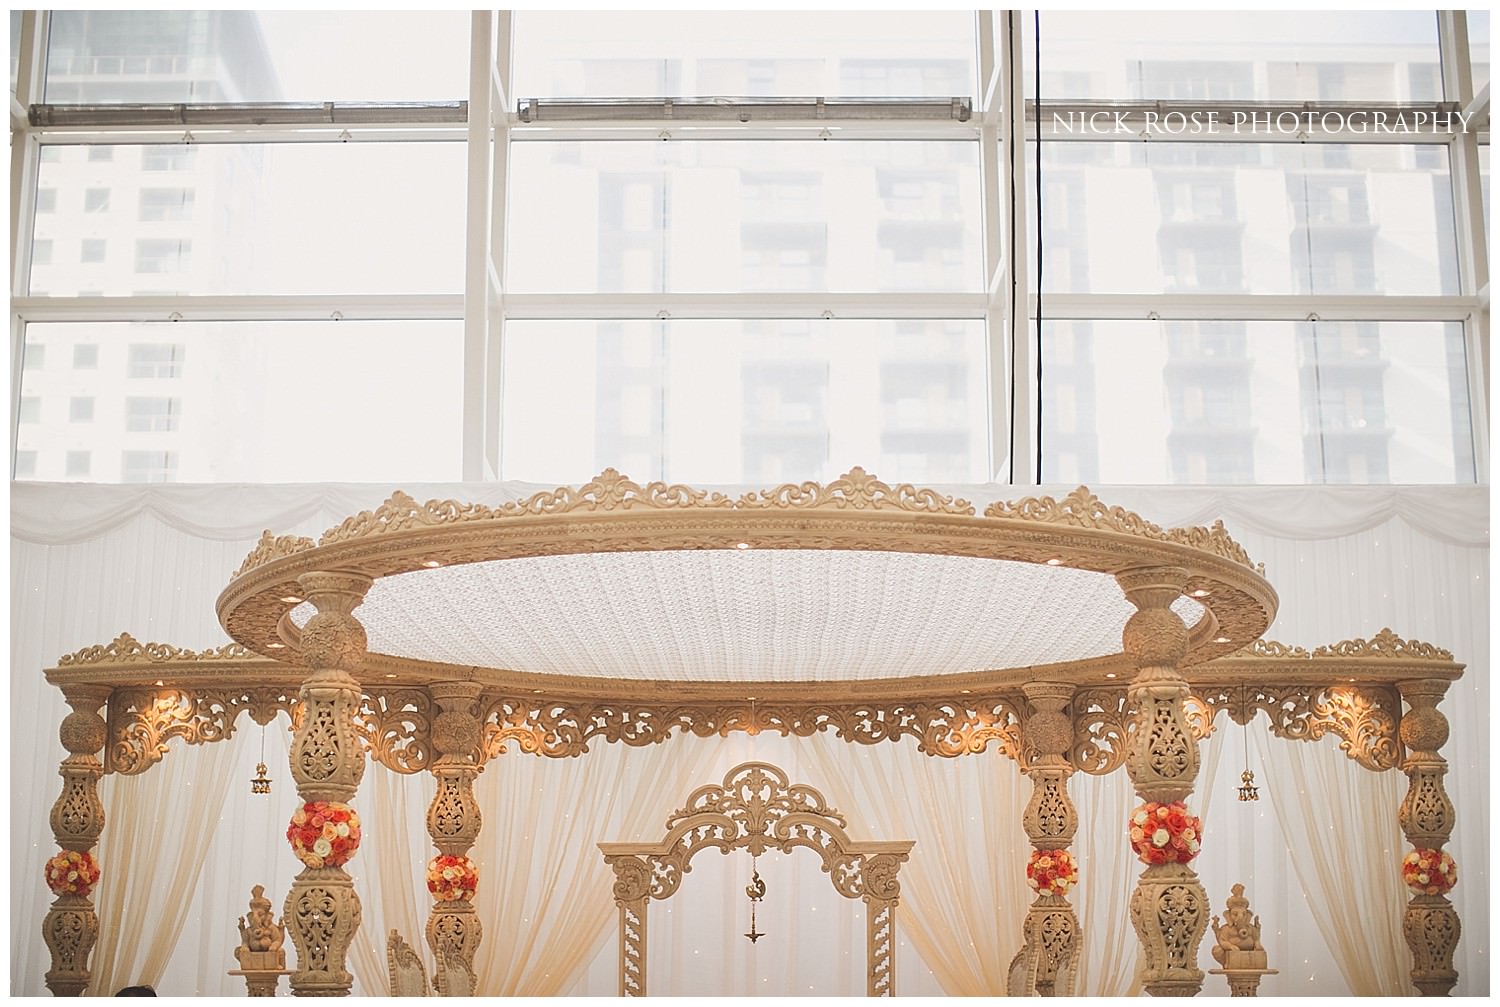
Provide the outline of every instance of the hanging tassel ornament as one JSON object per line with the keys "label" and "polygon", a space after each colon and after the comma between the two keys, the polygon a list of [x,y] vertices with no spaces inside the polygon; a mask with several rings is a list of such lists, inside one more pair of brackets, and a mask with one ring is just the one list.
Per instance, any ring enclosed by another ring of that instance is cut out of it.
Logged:
{"label": "hanging tassel ornament", "polygon": [[1241,777],[1242,783],[1238,790],[1238,801],[1243,802],[1258,801],[1258,789],[1254,784],[1254,774],[1249,767],[1248,748],[1248,719],[1245,715],[1246,707],[1246,698],[1243,685],[1241,691],[1241,718],[1244,758],[1246,767]]}
{"label": "hanging tassel ornament", "polygon": [[757,931],[756,920],[756,910],[758,902],[764,898],[766,891],[766,885],[759,875],[755,863],[758,858],[752,857],[752,883],[746,887],[745,891],[750,901],[751,915],[751,923],[750,930],[744,934],[754,945],[765,934]]}
{"label": "hanging tassel ornament", "polygon": [[264,760],[265,728],[263,724],[262,729],[261,750],[260,759],[256,767],[256,774],[251,781],[251,793],[261,795],[271,793],[272,781],[267,775],[268,768]]}

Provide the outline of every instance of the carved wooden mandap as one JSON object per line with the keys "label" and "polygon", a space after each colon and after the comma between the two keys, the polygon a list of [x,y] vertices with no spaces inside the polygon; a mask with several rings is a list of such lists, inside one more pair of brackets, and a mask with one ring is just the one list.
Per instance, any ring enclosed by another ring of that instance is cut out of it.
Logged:
{"label": "carved wooden mandap", "polygon": [[[293,724],[290,766],[302,802],[352,803],[368,757],[402,774],[431,773],[437,783],[426,826],[438,854],[463,859],[482,828],[473,781],[508,746],[546,758],[579,757],[597,744],[654,745],[675,734],[831,733],[863,745],[911,738],[921,752],[941,759],[1001,752],[1033,785],[1022,825],[1036,856],[1065,855],[1080,824],[1069,795],[1070,777],[1126,771],[1142,803],[1175,807],[1193,795],[1200,746],[1222,711],[1242,726],[1264,712],[1276,737],[1308,741],[1335,734],[1348,757],[1376,773],[1398,768],[1410,781],[1398,822],[1415,850],[1442,854],[1455,814],[1444,788],[1447,721],[1437,704],[1463,670],[1445,650],[1382,632],[1310,651],[1262,640],[1279,603],[1271,583],[1222,526],[1164,529],[1087,492],[975,506],[929,489],[889,485],[856,468],[831,484],[791,484],[735,497],[660,482],[640,485],[609,469],[583,487],[558,489],[494,507],[394,496],[315,539],[266,533],[217,599],[218,619],[235,643],[201,653],[122,637],[66,656],[45,673],[73,710],[61,723],[63,787],[50,821],[60,850],[90,857],[104,827],[99,777],[147,772],[176,738],[193,745],[229,738],[243,712],[263,726],[285,711]],[[1146,865],[1129,904],[1151,994],[1194,994],[1204,981],[1197,959],[1212,905],[1187,860]],[[285,898],[284,919],[296,953],[290,986],[298,995],[347,994],[353,982],[345,960],[361,907],[342,865],[306,866]],[[1066,894],[1035,896],[1008,976],[1011,994],[1074,994],[1082,932]],[[1456,982],[1457,913],[1443,892],[1412,895],[1404,917],[1413,984],[1424,993],[1445,994]],[[56,994],[82,993],[99,924],[89,894],[60,893],[41,924],[53,960],[46,984]],[[695,812],[688,806],[660,845],[609,845],[622,927],[674,886],[659,870],[635,878],[634,866],[673,854]],[[874,919],[894,927],[901,886],[884,860],[879,885],[849,883],[871,912],[867,994],[895,994],[894,964]],[[470,900],[435,901],[425,934],[432,949],[457,946],[471,963],[483,936]],[[785,634],[832,628],[860,642],[815,661],[779,658]],[[906,856],[892,846],[858,847],[820,807],[810,806],[829,858]],[[970,631],[941,646],[907,613],[916,599]],[[710,836],[718,846],[763,844],[767,833],[743,828]],[[753,645],[729,648],[715,630],[736,619]],[[629,977],[628,948],[622,943],[620,993],[644,993]],[[785,794],[787,780],[758,781],[760,795]],[[648,575],[658,590],[632,591],[632,578]]]}

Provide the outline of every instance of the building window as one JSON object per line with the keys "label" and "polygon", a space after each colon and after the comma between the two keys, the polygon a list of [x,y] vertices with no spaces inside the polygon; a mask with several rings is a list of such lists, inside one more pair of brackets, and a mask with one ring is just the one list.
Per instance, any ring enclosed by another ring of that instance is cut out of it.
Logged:
{"label": "building window", "polygon": [[94,397],[89,397],[70,397],[69,418],[70,422],[92,422],[94,418]]}
{"label": "building window", "polygon": [[73,368],[78,369],[93,369],[98,367],[98,344],[92,343],[79,343],[73,347]]}
{"label": "building window", "polygon": [[106,188],[91,188],[84,191],[84,213],[105,213],[110,207],[110,190]]}
{"label": "building window", "polygon": [[19,418],[20,424],[35,424],[41,421],[41,401],[39,397],[27,396],[21,399]]}
{"label": "building window", "polygon": [[174,378],[180,376],[185,349],[181,344],[137,344],[129,346],[128,357],[128,376],[132,378]]}
{"label": "building window", "polygon": [[156,274],[182,272],[186,270],[191,257],[191,241],[180,239],[143,239],[137,241],[135,269],[137,273]]}
{"label": "building window", "polygon": [[105,162],[114,160],[114,147],[107,145],[92,145],[87,148],[88,151],[87,160],[91,162]]}
{"label": "building window", "polygon": [[91,459],[90,451],[67,451],[65,461],[65,478],[84,478],[90,475]]}
{"label": "building window", "polygon": [[103,263],[106,257],[107,241],[103,239],[83,239],[81,246],[81,253],[80,262],[85,263]]}
{"label": "building window", "polygon": [[37,343],[27,343],[24,349],[23,370],[31,371],[44,369],[45,364],[45,346]]}
{"label": "building window", "polygon": [[37,190],[36,199],[36,212],[40,214],[56,212],[57,192],[56,188],[45,188]]}
{"label": "building window", "polygon": [[198,148],[185,145],[173,145],[171,146],[150,146],[143,149],[141,166],[144,171],[181,171],[192,170]]}
{"label": "building window", "polygon": [[194,205],[194,190],[189,188],[173,188],[169,189],[144,189],[140,191],[139,220],[144,221],[181,221],[191,219]]}
{"label": "building window", "polygon": [[36,470],[37,452],[33,450],[22,450],[16,452],[15,470],[14,475],[16,479],[34,478]]}
{"label": "building window", "polygon": [[32,265],[46,266],[51,264],[53,252],[53,241],[49,239],[35,239],[32,246]]}
{"label": "building window", "polygon": [[159,482],[175,482],[177,467],[177,453],[169,451],[125,451],[122,456],[121,482],[128,483]]}
{"label": "building window", "polygon": [[169,397],[131,397],[126,399],[126,432],[169,432],[177,429],[181,411],[181,399]]}

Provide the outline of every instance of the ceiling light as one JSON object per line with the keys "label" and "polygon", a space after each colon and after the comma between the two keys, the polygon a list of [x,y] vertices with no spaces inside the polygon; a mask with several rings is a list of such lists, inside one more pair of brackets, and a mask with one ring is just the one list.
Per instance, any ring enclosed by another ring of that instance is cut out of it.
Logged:
{"label": "ceiling light", "polygon": [[289,595],[279,598],[282,602],[290,604],[300,604],[303,600],[301,597],[293,595]]}

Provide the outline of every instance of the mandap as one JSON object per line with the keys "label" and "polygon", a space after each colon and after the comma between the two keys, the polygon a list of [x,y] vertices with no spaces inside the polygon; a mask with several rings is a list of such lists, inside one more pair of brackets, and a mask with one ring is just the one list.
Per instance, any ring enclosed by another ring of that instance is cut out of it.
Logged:
{"label": "mandap", "polygon": [[[565,986],[484,986],[486,958],[515,943],[505,890],[496,893],[505,946],[487,949],[481,912],[487,874],[471,856],[486,840],[514,846],[535,825],[494,813],[476,796],[480,779],[501,774],[504,754],[585,761],[610,747],[673,749],[678,737],[831,737],[856,745],[914,747],[932,767],[933,790],[956,761],[998,758],[1011,762],[1024,804],[1010,820],[1021,854],[999,870],[1031,878],[1025,897],[987,908],[1008,921],[1009,947],[976,947],[979,993],[1080,993],[1102,934],[1122,932],[1131,943],[1139,988],[1157,995],[1194,993],[1204,986],[1199,950],[1222,895],[1210,896],[1198,876],[1221,834],[1241,828],[1198,815],[1204,754],[1230,723],[1295,742],[1335,739],[1342,757],[1364,773],[1404,777],[1404,797],[1372,812],[1406,844],[1377,856],[1375,889],[1411,885],[1399,917],[1405,982],[1426,994],[1446,994],[1459,980],[1458,872],[1446,847],[1454,836],[1443,749],[1451,731],[1439,704],[1464,667],[1441,649],[1389,631],[1310,649],[1264,639],[1281,603],[1264,567],[1222,525],[1165,528],[1081,489],[979,506],[935,489],[889,485],[858,468],[828,483],[729,494],[661,483],[637,484],[612,470],[581,487],[508,494],[493,504],[418,501],[400,492],[315,537],[266,532],[219,593],[215,612],[231,643],[197,652],[125,636],[63,656],[46,677],[64,696],[62,787],[49,816],[55,850],[44,873],[54,896],[39,929],[47,947],[46,987],[58,995],[89,991],[94,945],[119,945],[113,929],[131,924],[117,904],[107,914],[94,904],[101,877],[132,868],[110,860],[109,808],[100,781],[141,776],[164,762],[174,744],[222,743],[243,726],[285,724],[296,820],[345,823],[332,847],[293,843],[300,863],[282,904],[292,992],[300,995],[347,993],[351,951],[370,912],[360,899],[386,897],[380,879],[354,878],[360,844],[405,828],[384,798],[378,816],[357,808],[367,764],[428,780],[425,824],[437,865],[471,880],[435,897],[426,914],[432,952],[461,957],[483,992],[557,991]],[[663,991],[650,982],[648,939],[653,904],[674,895],[701,850],[814,850],[840,896],[864,904],[864,993],[892,996],[907,908],[928,945],[940,944],[910,888],[928,840],[885,797],[838,784],[843,811],[867,810],[861,829],[851,827],[819,790],[841,774],[794,780],[776,766],[753,760],[719,779],[680,763],[671,817],[634,820],[632,833],[576,837],[613,879],[594,899],[613,912],[618,933],[615,975],[622,996]],[[1070,896],[1080,874],[1099,869],[1124,876],[1095,850],[1137,855],[1116,919],[1092,908],[1087,926]],[[1123,772],[1137,807],[1081,816],[1078,793]],[[939,821],[940,835],[963,831],[962,821]],[[421,858],[406,867],[417,878],[428,875]]]}

